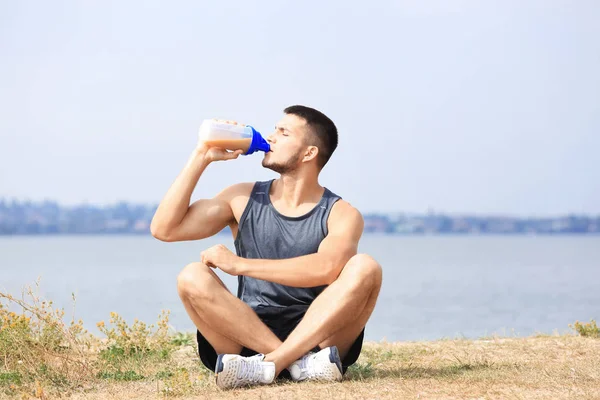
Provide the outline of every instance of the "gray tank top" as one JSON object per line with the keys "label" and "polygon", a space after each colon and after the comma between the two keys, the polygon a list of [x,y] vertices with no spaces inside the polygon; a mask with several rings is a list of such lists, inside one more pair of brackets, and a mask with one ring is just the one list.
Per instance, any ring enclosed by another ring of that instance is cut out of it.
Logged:
{"label": "gray tank top", "polygon": [[[280,214],[271,203],[269,194],[273,180],[255,183],[248,203],[240,219],[235,244],[237,255],[244,258],[255,259],[286,259],[316,253],[321,242],[328,234],[327,219],[335,202],[341,198],[326,188],[320,202],[307,214],[297,217],[290,217]],[[305,288],[292,287],[245,276],[238,276],[238,297],[252,308],[265,323],[273,329],[280,329],[291,321],[298,322],[314,299],[324,290],[325,286]],[[320,268],[317,264],[313,268]]]}

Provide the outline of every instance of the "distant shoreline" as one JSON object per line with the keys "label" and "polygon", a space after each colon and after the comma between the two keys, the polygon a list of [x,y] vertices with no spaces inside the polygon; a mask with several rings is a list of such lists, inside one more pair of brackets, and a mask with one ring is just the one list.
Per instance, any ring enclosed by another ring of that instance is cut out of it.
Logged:
{"label": "distant shoreline", "polygon": [[[364,212],[364,233],[369,234],[380,234],[404,236],[421,236],[426,235],[447,236],[522,235],[589,235],[600,234],[600,215],[567,213],[553,216],[532,216],[482,215],[463,213],[440,213],[432,210],[426,213],[418,214],[402,212]],[[106,206],[83,205],[71,207],[65,207],[55,202],[29,202],[9,201],[0,197],[0,236],[25,235],[115,235],[149,235],[151,222],[156,211],[157,205],[128,204],[124,202]],[[224,228],[221,233],[230,233],[230,228]]]}

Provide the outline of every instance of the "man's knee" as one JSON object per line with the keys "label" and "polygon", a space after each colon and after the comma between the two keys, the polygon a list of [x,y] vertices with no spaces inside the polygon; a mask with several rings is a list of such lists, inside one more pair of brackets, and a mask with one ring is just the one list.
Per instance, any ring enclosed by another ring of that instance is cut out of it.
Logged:
{"label": "man's knee", "polygon": [[366,254],[357,254],[351,258],[341,272],[354,281],[361,283],[361,285],[369,284],[375,287],[380,287],[382,280],[382,268],[379,263],[370,256]]}
{"label": "man's knee", "polygon": [[177,278],[177,289],[179,294],[182,299],[187,299],[191,298],[198,299],[206,299],[210,300],[215,285],[214,278],[205,264],[199,262],[195,262],[187,265],[179,274]]}

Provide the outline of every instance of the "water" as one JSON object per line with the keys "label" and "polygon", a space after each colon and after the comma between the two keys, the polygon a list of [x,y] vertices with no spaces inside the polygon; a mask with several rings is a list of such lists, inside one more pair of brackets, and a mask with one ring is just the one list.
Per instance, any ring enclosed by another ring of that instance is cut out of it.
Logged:
{"label": "water", "polygon": [[[532,237],[520,236],[472,237],[444,236],[422,237],[401,237],[366,235],[361,242],[360,251],[373,255],[383,265],[384,281],[378,304],[366,330],[366,339],[391,341],[463,337],[474,338],[494,334],[523,336],[538,333],[567,332],[569,323],[600,317],[600,237]],[[71,292],[77,296],[75,316],[83,319],[87,328],[95,333],[95,322],[108,321],[110,311],[117,311],[130,322],[136,317],[148,323],[155,322],[161,309],[171,309],[171,323],[176,330],[191,331],[195,329],[179,301],[176,291],[176,276],[185,265],[198,259],[202,250],[220,242],[233,249],[232,240],[224,235],[196,242],[164,243],[149,237],[121,236],[0,237],[0,290],[18,294],[23,286],[41,277],[41,293],[71,314]],[[236,278],[218,272],[233,293],[237,286]]]}

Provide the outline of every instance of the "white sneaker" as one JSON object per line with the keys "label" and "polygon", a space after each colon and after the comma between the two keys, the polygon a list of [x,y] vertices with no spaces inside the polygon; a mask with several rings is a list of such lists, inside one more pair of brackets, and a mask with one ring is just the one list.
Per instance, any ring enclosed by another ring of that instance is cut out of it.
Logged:
{"label": "white sneaker", "polygon": [[275,364],[272,362],[267,362],[263,361],[265,356],[262,354],[258,354],[251,357],[243,357],[239,355],[231,354],[222,354],[218,356],[216,366],[216,382],[219,387],[223,389],[234,388],[245,386],[264,384],[269,384],[273,382],[275,377]]}
{"label": "white sneaker", "polygon": [[336,346],[332,346],[324,349],[316,353],[309,353],[289,366],[288,369],[293,381],[313,380],[326,381],[342,381],[342,366],[338,350]]}

